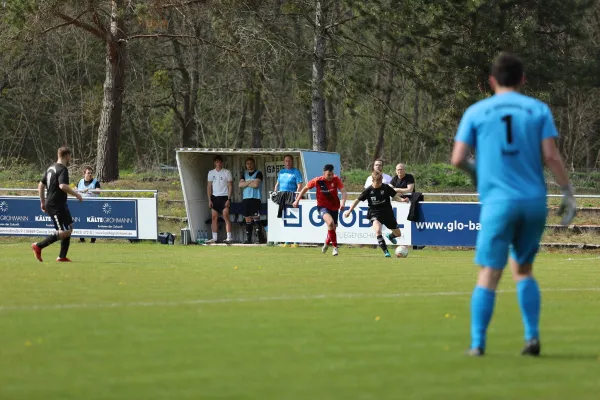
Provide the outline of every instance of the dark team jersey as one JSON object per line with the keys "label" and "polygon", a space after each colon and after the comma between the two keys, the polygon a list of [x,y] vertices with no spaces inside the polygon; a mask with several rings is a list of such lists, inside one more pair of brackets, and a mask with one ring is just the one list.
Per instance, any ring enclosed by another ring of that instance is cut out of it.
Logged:
{"label": "dark team jersey", "polygon": [[397,194],[393,188],[388,185],[384,184],[381,187],[377,188],[370,186],[361,193],[358,198],[361,202],[367,200],[370,211],[378,213],[393,212],[391,204],[391,199]]}
{"label": "dark team jersey", "polygon": [[60,189],[60,184],[69,184],[69,180],[68,169],[63,165],[59,163],[53,163],[48,169],[40,181],[47,187],[46,208],[50,213],[66,206],[67,200],[67,193]]}

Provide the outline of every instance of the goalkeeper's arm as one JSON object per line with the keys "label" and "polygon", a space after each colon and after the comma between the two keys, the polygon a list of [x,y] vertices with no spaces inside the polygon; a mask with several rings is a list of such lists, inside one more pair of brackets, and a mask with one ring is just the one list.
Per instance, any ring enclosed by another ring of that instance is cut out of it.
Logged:
{"label": "goalkeeper's arm", "polygon": [[457,141],[454,145],[451,161],[452,165],[468,173],[470,176],[475,187],[477,187],[477,183],[476,168],[475,163],[473,159],[469,158],[470,148],[468,144],[463,142]]}
{"label": "goalkeeper's arm", "polygon": [[576,212],[576,201],[574,197],[574,191],[565,168],[554,138],[547,138],[542,143],[542,150],[545,163],[553,174],[558,185],[560,186],[563,197],[561,205],[558,211],[558,214],[563,216],[561,223],[563,225],[567,225],[574,219]]}

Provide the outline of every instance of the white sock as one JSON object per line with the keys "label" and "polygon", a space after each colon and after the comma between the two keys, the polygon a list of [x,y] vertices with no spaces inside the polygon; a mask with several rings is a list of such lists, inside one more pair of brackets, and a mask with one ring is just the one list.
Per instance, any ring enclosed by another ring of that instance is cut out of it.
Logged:
{"label": "white sock", "polygon": [[218,233],[216,232],[212,232],[212,239],[215,241],[217,241],[218,237]]}
{"label": "white sock", "polygon": [[227,232],[227,239],[232,239],[232,233],[231,232]]}

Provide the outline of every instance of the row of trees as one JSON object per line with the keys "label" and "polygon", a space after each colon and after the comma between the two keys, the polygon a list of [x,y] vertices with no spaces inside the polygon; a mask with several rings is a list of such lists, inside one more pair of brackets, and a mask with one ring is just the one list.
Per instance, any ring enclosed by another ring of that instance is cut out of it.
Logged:
{"label": "row of trees", "polygon": [[487,83],[491,59],[501,50],[515,51],[526,61],[528,82],[526,92],[551,104],[562,136],[561,149],[571,166],[592,168],[600,165],[600,45],[600,5],[594,0],[289,0],[4,0],[0,12],[0,159],[4,165],[16,159],[46,164],[60,144],[68,143],[82,162],[95,161],[99,177],[104,181],[118,179],[119,167],[144,168],[174,161],[174,147],[303,147],[341,152],[345,167],[366,167],[375,157],[412,162],[446,161],[458,119],[469,104],[490,94]]}

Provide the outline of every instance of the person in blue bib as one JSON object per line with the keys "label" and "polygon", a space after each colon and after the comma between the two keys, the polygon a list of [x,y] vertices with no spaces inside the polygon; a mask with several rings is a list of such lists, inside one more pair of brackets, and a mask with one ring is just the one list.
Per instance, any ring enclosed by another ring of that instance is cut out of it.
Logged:
{"label": "person in blue bib", "polygon": [[[77,191],[84,197],[98,197],[99,192],[95,190],[101,189],[100,184],[93,176],[93,169],[87,165],[84,170],[84,176],[78,183],[77,187]],[[96,238],[90,238],[91,243],[95,243]],[[85,242],[85,238],[82,237],[78,240],[81,242]]]}
{"label": "person in blue bib", "polygon": [[[303,180],[301,172],[296,168],[293,167],[293,156],[288,154],[289,155],[284,156],[284,168],[280,170],[277,177],[277,181],[273,190],[275,192],[288,192],[292,194],[292,203],[295,199],[296,193],[301,192]],[[294,247],[298,247],[297,243],[290,244],[288,241],[281,246],[286,247],[290,246]]]}
{"label": "person in blue bib", "polygon": [[[485,354],[487,330],[493,313],[497,287],[510,254],[510,265],[516,289],[524,327],[525,345],[521,351],[521,355],[538,356],[541,350],[539,328],[541,301],[540,291],[533,273],[533,264],[545,226],[547,214],[547,192],[544,174],[544,163],[550,168],[563,194],[559,215],[563,215],[561,223],[567,226],[575,216],[576,206],[573,190],[556,144],[558,135],[549,106],[534,98],[520,94],[518,90],[524,82],[523,64],[519,58],[509,53],[502,53],[494,61],[489,82],[495,94],[474,104],[466,110],[458,127],[452,157],[452,164],[470,174],[478,191],[481,204],[480,220],[481,228],[477,236],[475,262],[481,266],[471,301],[471,344],[467,354],[471,356],[481,356]],[[471,150],[475,150],[476,162],[470,156]]]}
{"label": "person in blue bib", "polygon": [[245,244],[252,244],[253,231],[256,232],[254,243],[260,243],[262,230],[260,224],[261,191],[262,187],[263,175],[261,171],[256,170],[256,163],[254,159],[250,157],[245,160],[246,169],[244,172],[244,177],[239,182],[239,187],[243,189],[243,196],[242,204],[243,214],[246,224],[246,235]]}

